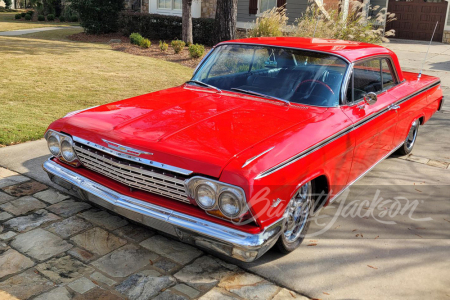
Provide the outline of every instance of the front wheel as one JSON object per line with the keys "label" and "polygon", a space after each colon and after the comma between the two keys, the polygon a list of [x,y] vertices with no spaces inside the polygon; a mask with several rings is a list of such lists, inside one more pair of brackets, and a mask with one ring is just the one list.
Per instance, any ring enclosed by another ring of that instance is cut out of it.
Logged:
{"label": "front wheel", "polygon": [[419,120],[415,120],[412,124],[409,132],[407,137],[406,137],[405,141],[401,147],[397,150],[397,154],[402,155],[407,155],[411,153],[416,141],[420,124]]}
{"label": "front wheel", "polygon": [[289,253],[295,250],[303,241],[310,224],[310,216],[314,207],[314,202],[312,192],[313,191],[312,182],[310,181],[299,188],[289,203],[285,213],[285,220],[286,220],[284,233],[282,234],[277,242],[278,249],[283,253]]}

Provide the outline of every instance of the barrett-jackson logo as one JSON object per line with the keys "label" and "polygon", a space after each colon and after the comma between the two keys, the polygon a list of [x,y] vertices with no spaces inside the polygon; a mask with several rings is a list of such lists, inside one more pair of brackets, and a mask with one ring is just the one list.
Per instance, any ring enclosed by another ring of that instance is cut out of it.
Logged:
{"label": "barrett-jackson logo", "polygon": [[142,151],[125,146],[112,142],[111,142],[104,139],[102,140],[107,144],[109,148],[116,150],[129,155],[135,156],[139,156],[142,154],[153,155],[153,153]]}

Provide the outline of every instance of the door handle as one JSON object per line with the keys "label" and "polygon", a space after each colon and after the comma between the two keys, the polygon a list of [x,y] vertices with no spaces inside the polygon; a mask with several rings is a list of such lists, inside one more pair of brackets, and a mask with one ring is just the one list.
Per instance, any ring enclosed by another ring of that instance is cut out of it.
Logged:
{"label": "door handle", "polygon": [[395,104],[392,104],[388,106],[388,110],[396,110],[400,108],[400,106]]}

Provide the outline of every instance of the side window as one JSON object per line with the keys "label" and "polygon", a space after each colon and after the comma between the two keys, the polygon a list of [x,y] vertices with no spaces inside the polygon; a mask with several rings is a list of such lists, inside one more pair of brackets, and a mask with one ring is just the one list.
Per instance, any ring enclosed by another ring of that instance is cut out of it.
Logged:
{"label": "side window", "polygon": [[380,59],[373,59],[354,64],[354,66],[347,90],[346,97],[347,103],[350,103],[361,100],[367,93],[372,92],[376,93],[382,91],[383,87],[382,82],[381,67],[381,63]]}
{"label": "side window", "polygon": [[393,76],[392,67],[388,59],[382,59],[381,69],[382,75],[383,90],[386,90],[390,88],[395,85],[395,77]]}
{"label": "side window", "polygon": [[354,101],[356,101],[363,98],[366,93],[372,92],[376,93],[382,91],[382,84],[380,68],[380,59],[370,60],[364,61],[360,63],[355,64],[354,69],[354,79],[353,77],[354,85],[353,89],[354,91]]}

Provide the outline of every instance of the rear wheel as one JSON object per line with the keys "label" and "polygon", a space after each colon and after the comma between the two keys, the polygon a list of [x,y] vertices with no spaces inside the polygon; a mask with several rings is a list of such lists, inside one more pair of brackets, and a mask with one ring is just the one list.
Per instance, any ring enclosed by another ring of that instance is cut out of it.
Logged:
{"label": "rear wheel", "polygon": [[312,193],[313,189],[312,182],[310,181],[299,188],[291,200],[286,209],[285,216],[286,221],[285,226],[285,230],[277,242],[278,249],[283,253],[289,253],[296,249],[303,241],[310,224],[310,216],[314,207],[314,201]]}
{"label": "rear wheel", "polygon": [[407,155],[411,153],[416,141],[420,124],[420,120],[415,120],[412,124],[409,132],[407,137],[406,137],[405,141],[401,147],[397,150],[397,154],[403,155]]}

